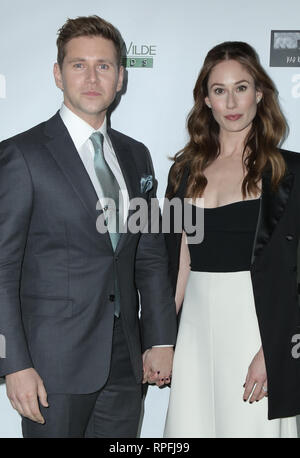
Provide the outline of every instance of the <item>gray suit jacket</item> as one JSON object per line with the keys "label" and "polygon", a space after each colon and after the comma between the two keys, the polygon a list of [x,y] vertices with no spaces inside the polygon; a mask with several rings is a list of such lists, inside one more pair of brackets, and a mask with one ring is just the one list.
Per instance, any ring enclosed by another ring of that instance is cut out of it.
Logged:
{"label": "gray suit jacket", "polygon": [[[6,338],[6,359],[0,359],[0,376],[34,366],[43,379],[48,392],[63,393],[89,393],[97,390],[104,385],[109,372],[114,315],[114,275],[118,276],[121,299],[121,317],[137,383],[141,382],[142,372],[141,352],[153,345],[174,344],[176,335],[176,320],[174,300],[168,279],[167,260],[164,238],[161,234],[122,233],[117,249],[113,251],[108,233],[100,234],[96,228],[96,220],[100,213],[96,209],[97,195],[65,126],[58,113],[49,120],[0,144],[0,333]],[[129,198],[143,197],[148,200],[156,195],[156,182],[149,153],[144,145],[109,128],[109,134],[128,188]],[[154,187],[143,194],[140,187],[141,176],[153,175]],[[142,313],[139,321],[138,290],[141,297]]]}

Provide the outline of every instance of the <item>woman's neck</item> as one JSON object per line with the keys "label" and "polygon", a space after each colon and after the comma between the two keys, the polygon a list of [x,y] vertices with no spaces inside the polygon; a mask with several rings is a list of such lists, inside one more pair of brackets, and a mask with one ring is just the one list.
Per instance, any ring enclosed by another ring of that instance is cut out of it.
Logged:
{"label": "woman's neck", "polygon": [[240,132],[235,132],[221,131],[219,136],[220,146],[220,157],[228,158],[231,157],[242,156],[244,150],[245,144],[245,140],[248,133],[248,128],[247,131],[244,130]]}

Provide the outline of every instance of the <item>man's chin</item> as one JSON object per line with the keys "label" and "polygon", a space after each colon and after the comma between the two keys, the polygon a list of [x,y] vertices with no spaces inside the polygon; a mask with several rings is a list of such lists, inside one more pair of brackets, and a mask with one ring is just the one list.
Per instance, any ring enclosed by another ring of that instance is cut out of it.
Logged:
{"label": "man's chin", "polygon": [[96,116],[103,112],[107,112],[106,111],[108,107],[102,105],[100,106],[87,106],[86,105],[78,107],[77,111],[82,113],[88,116]]}

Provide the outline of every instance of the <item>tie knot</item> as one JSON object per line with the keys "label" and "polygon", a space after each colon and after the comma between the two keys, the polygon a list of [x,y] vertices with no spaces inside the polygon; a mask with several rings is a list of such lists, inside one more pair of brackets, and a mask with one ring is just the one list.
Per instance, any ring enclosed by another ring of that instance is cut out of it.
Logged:
{"label": "tie knot", "polygon": [[95,151],[100,149],[102,152],[103,148],[104,135],[100,132],[95,132],[90,136],[90,140],[91,140],[94,147]]}

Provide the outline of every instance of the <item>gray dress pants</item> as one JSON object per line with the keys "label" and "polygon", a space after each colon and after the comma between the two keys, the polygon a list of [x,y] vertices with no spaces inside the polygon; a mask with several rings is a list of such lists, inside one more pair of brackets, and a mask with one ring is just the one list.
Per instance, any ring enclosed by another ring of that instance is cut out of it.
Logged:
{"label": "gray dress pants", "polygon": [[110,374],[104,387],[95,393],[87,394],[48,394],[48,408],[40,407],[41,411],[46,423],[42,425],[22,417],[22,430],[24,438],[133,438],[137,436],[142,400],[142,386],[136,382],[132,369],[128,350],[122,328],[121,318],[115,318]]}

